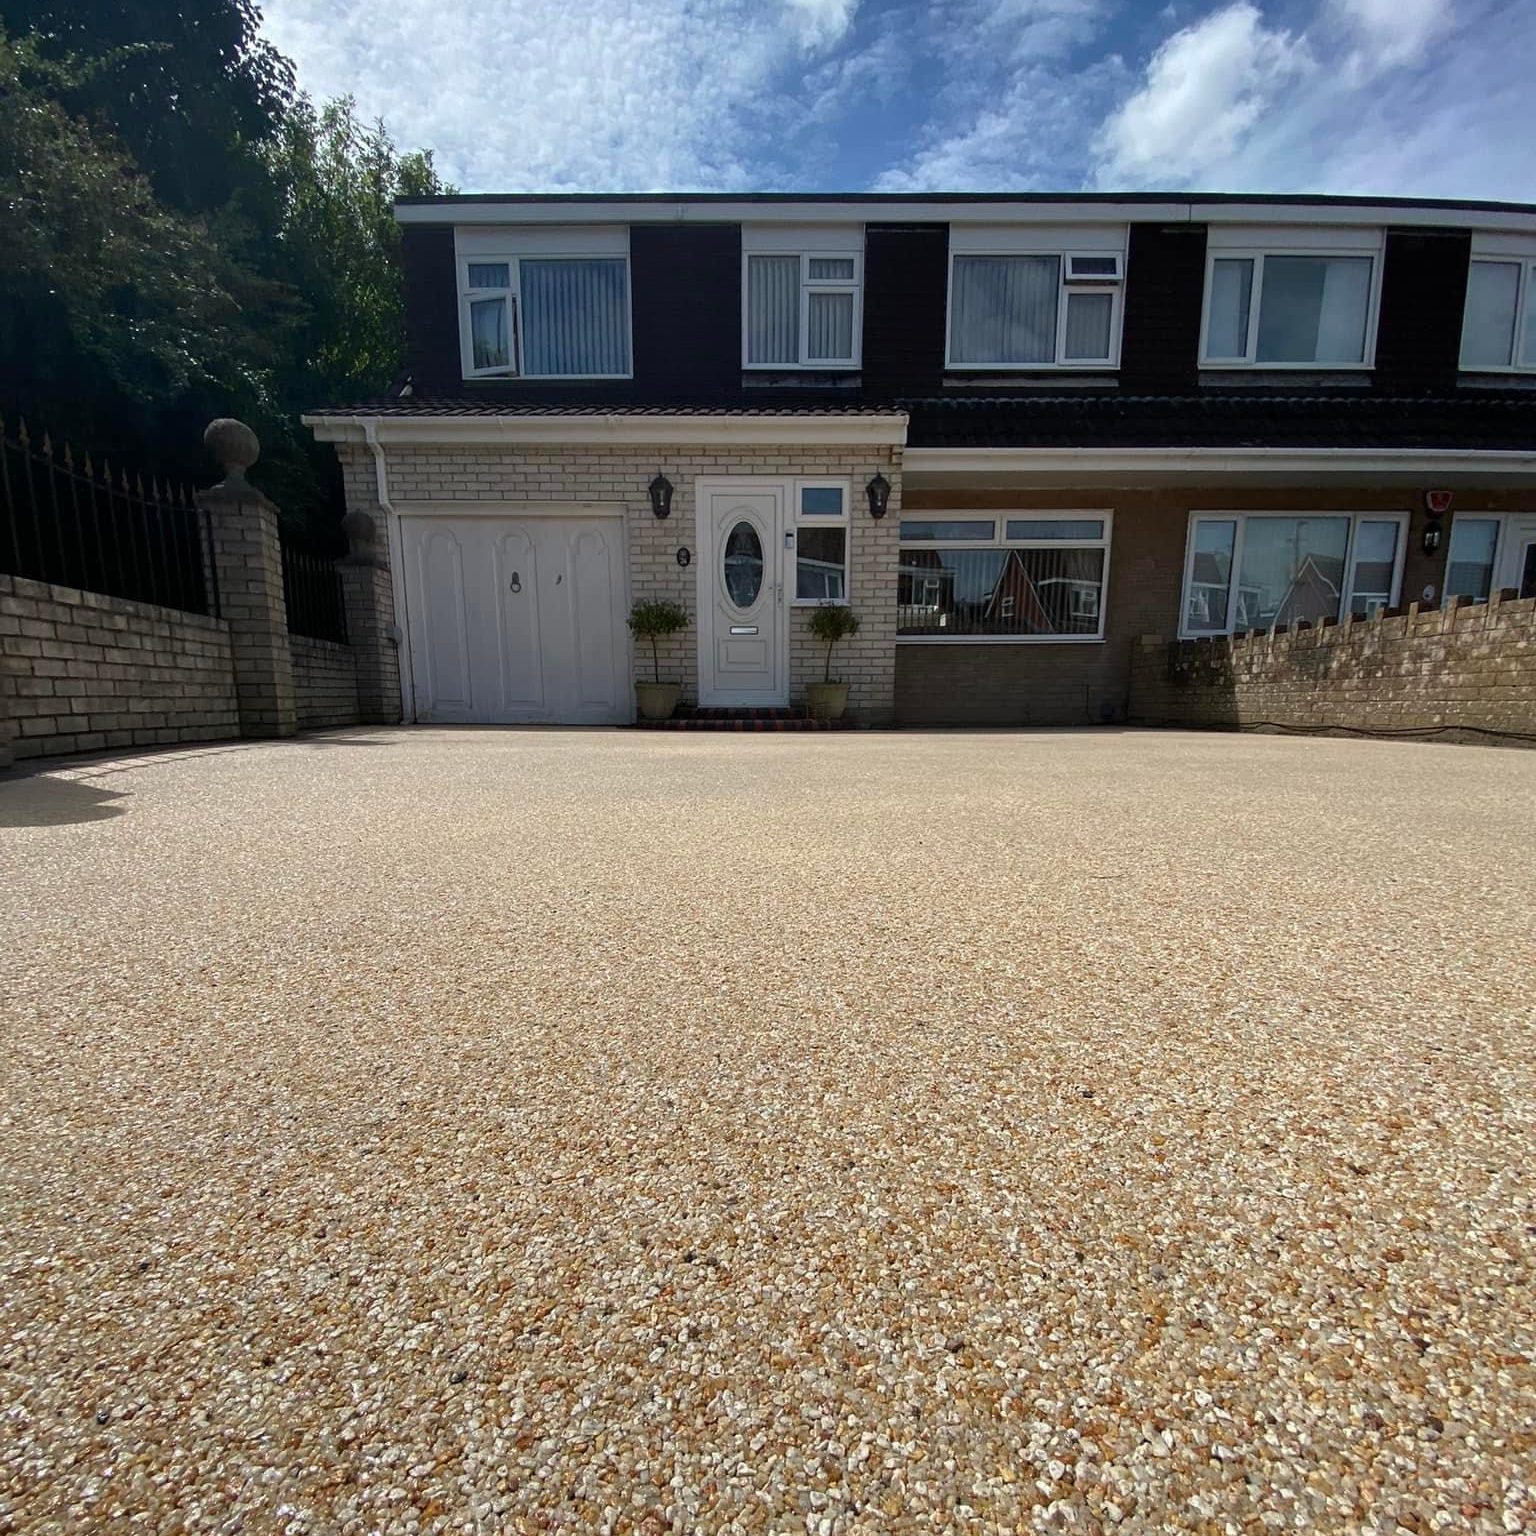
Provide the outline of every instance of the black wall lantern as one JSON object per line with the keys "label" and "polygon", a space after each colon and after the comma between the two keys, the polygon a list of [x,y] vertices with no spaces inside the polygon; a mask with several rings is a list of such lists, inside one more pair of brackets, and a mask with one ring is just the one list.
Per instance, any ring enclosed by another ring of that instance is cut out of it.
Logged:
{"label": "black wall lantern", "polygon": [[1422,534],[1422,548],[1425,555],[1434,555],[1438,550],[1442,541],[1442,525],[1437,519],[1425,523]]}
{"label": "black wall lantern", "polygon": [[871,517],[878,520],[886,515],[891,486],[887,478],[877,471],[874,477],[868,481],[865,488]]}
{"label": "black wall lantern", "polygon": [[647,487],[653,515],[658,519],[666,519],[670,514],[674,487],[660,471]]}

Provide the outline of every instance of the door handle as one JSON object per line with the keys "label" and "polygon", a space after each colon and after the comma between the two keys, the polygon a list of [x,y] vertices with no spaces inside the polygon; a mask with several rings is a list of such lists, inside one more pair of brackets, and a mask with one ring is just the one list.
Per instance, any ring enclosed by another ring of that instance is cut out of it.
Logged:
{"label": "door handle", "polygon": [[516,594],[521,591],[520,573],[514,570],[510,584],[510,590]]}

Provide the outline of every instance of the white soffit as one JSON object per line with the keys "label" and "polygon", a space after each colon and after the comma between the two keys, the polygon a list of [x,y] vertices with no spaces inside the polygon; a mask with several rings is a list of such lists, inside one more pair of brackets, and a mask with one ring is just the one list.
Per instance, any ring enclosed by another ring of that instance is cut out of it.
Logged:
{"label": "white soffit", "polygon": [[378,417],[307,415],[301,418],[319,441],[361,442],[366,439],[365,422],[375,425],[377,441],[384,444],[663,444],[685,446],[700,444],[877,444],[900,447],[905,441],[908,419],[905,413],[809,416],[760,413],[748,416],[614,414],[529,414],[445,416],[382,416]]}

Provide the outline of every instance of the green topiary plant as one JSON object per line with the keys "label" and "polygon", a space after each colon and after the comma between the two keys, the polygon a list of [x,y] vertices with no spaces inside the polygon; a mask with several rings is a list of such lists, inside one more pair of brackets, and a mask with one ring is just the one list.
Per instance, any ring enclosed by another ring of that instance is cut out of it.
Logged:
{"label": "green topiary plant", "polygon": [[665,600],[652,600],[636,603],[630,613],[628,623],[633,634],[639,639],[649,640],[653,654],[653,666],[655,681],[660,684],[658,640],[687,628],[690,617],[686,609],[679,604]]}
{"label": "green topiary plant", "polygon": [[842,605],[827,605],[816,608],[811,615],[808,627],[813,637],[827,645],[827,653],[824,681],[830,683],[832,652],[837,641],[857,634],[860,628],[860,620],[850,607]]}

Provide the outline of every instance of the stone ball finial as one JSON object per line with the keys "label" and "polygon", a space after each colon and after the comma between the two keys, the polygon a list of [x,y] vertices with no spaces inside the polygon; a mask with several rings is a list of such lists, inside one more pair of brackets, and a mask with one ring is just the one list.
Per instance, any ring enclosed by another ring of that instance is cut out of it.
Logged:
{"label": "stone ball finial", "polygon": [[227,474],[242,474],[259,459],[259,442],[255,434],[247,425],[233,418],[220,418],[211,422],[205,430],[203,441],[210,453],[222,466]]}
{"label": "stone ball finial", "polygon": [[369,563],[374,555],[376,530],[372,516],[360,509],[354,508],[341,519],[341,527],[348,540],[350,559],[355,562]]}

